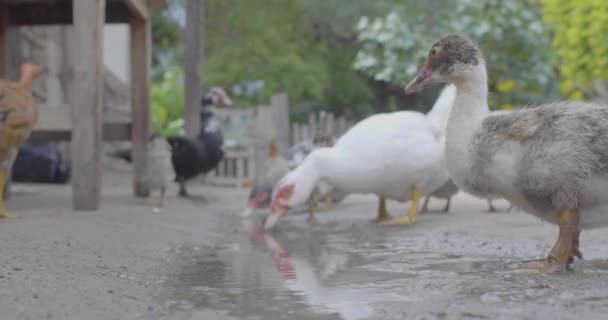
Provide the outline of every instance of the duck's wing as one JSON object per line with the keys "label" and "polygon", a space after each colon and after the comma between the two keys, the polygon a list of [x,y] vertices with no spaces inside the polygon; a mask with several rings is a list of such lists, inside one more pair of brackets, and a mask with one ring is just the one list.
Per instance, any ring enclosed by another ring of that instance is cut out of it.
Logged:
{"label": "duck's wing", "polygon": [[399,111],[397,112],[373,115],[361,121],[350,129],[336,142],[335,146],[346,147],[362,147],[371,146],[385,141],[394,137],[403,135],[404,132],[408,131],[415,132],[413,131],[433,130],[426,116],[420,112],[408,111]]}
{"label": "duck's wing", "polygon": [[183,136],[174,136],[166,138],[171,148],[171,156],[173,165],[177,176],[187,178],[188,178],[201,172],[201,162],[200,160],[205,153],[205,145],[197,142],[195,139]]}
{"label": "duck's wing", "polygon": [[492,163],[490,174],[506,179],[513,185],[516,191],[540,208],[578,208],[582,200],[588,198],[590,183],[603,185],[600,189],[608,188],[608,179],[594,181],[593,177],[608,176],[608,108],[580,102],[562,102],[499,115],[492,115],[484,120],[481,130],[474,139],[473,144],[477,156],[472,165],[481,169],[488,168],[488,164]]}

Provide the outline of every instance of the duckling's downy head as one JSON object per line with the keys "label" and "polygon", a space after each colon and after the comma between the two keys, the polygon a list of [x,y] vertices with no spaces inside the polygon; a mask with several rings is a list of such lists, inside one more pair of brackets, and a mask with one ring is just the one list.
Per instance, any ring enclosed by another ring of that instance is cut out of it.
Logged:
{"label": "duckling's downy head", "polygon": [[475,43],[470,40],[457,35],[450,35],[434,43],[430,50],[426,59],[415,78],[405,87],[405,93],[408,94],[419,91],[433,84],[443,82],[448,82],[455,83],[470,76],[479,66],[484,65],[484,60],[481,51]]}

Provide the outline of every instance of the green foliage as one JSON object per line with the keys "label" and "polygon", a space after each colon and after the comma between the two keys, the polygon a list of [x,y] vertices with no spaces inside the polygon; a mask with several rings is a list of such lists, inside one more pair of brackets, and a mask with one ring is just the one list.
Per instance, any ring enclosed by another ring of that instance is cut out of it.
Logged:
{"label": "green foliage", "polygon": [[183,130],[184,121],[183,117],[184,113],[184,100],[183,69],[180,67],[172,67],[163,73],[158,81],[154,82],[151,89],[151,117],[152,129],[156,131],[160,134],[166,136],[181,134]]}
{"label": "green foliage", "polygon": [[153,78],[156,80],[162,76],[163,72],[172,66],[177,65],[181,65],[183,60],[183,31],[176,17],[177,12],[183,7],[183,0],[168,0],[167,8],[154,10],[151,15],[152,43],[153,47],[152,54],[152,64]]}
{"label": "green foliage", "polygon": [[551,0],[542,0],[544,19],[553,29],[554,35],[552,46],[559,58],[559,69],[562,80],[561,93],[573,99],[583,98],[583,90],[587,90],[593,82],[608,80],[608,43],[606,36],[608,32],[608,2],[601,0],[577,1]]}
{"label": "green foliage", "polygon": [[324,86],[329,78],[325,59],[326,47],[324,43],[315,40],[313,32],[313,23],[302,11],[301,7],[294,1],[272,0],[259,1],[243,0],[224,1],[220,0],[207,0],[208,13],[205,28],[205,43],[207,60],[205,64],[205,86],[216,85],[227,87],[246,81],[262,80],[264,85],[261,94],[253,97],[235,95],[234,100],[239,104],[246,104],[266,102],[271,95],[279,91],[288,91],[291,100],[296,102],[307,99],[322,99],[324,92]]}
{"label": "green foliage", "polygon": [[354,68],[374,77],[374,79],[402,85],[414,76],[421,62],[428,53],[428,49],[433,42],[450,33],[462,34],[478,42],[482,47],[486,56],[489,72],[490,90],[496,93],[492,98],[497,105],[508,109],[514,104],[530,103],[545,100],[549,92],[553,94],[556,89],[551,87],[551,81],[555,76],[551,67],[548,47],[550,43],[550,37],[546,26],[540,22],[540,9],[524,0],[503,1],[495,0],[479,1],[467,0],[457,1],[443,1],[440,5],[410,1],[401,10],[388,14],[385,18],[373,19],[362,17],[357,27],[359,32],[358,39],[362,46],[354,62]]}

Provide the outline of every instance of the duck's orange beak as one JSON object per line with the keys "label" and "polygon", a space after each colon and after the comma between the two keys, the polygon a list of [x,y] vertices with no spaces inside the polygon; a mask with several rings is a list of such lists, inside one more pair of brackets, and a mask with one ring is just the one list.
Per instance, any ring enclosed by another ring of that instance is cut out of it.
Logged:
{"label": "duck's orange beak", "polygon": [[404,89],[405,94],[409,94],[414,93],[420,91],[425,88],[434,83],[431,76],[432,73],[428,65],[428,60],[426,60],[422,66],[414,79],[408,83]]}

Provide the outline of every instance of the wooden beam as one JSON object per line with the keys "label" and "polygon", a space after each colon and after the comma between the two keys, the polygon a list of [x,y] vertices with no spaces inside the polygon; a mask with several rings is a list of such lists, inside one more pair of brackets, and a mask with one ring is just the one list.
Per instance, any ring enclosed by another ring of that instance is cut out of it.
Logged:
{"label": "wooden beam", "polygon": [[100,205],[101,180],[102,138],[103,74],[103,29],[105,17],[105,0],[90,0],[86,1],[74,1],[73,11],[74,23],[72,38],[72,47],[66,54],[71,55],[71,92],[70,103],[72,107],[72,154],[73,172],[72,185],[73,209],[78,210],[97,210]]}
{"label": "wooden beam", "polygon": [[147,20],[149,16],[149,10],[147,2],[144,0],[124,0],[131,11],[132,15],[137,15],[140,19]]}
{"label": "wooden beam", "polygon": [[8,27],[9,29],[8,20],[8,9],[5,3],[0,2],[0,78],[8,78],[8,59],[9,55],[8,40]]}
{"label": "wooden beam", "polygon": [[[14,26],[53,25],[73,24],[73,5],[72,1],[61,1],[59,2],[21,3],[11,4],[9,7],[9,25]],[[130,19],[130,8],[122,1],[107,1],[105,9],[105,23],[129,23]]]}
{"label": "wooden beam", "polygon": [[130,27],[131,33],[131,44],[130,48],[131,62],[131,85],[132,131],[133,164],[135,168],[134,187],[134,192],[135,196],[144,197],[149,195],[149,189],[141,183],[141,178],[140,174],[144,164],[147,139],[149,135],[150,103],[150,91],[149,93],[150,81],[151,55],[150,49],[151,45],[151,37],[150,24],[145,20],[135,15],[132,15]]}
{"label": "wooden beam", "polygon": [[184,38],[185,40],[184,59],[185,65],[184,69],[185,75],[185,131],[187,135],[196,135],[200,130],[200,103],[202,87],[203,35],[203,0],[187,0],[186,5],[186,25]]}
{"label": "wooden beam", "polygon": [[[43,143],[61,141],[70,141],[73,133],[69,130],[57,130],[41,129],[33,131],[31,135],[28,139],[28,142],[35,143]],[[107,123],[103,125],[103,141],[127,141],[131,139],[131,134],[132,128],[131,124],[123,123]]]}

